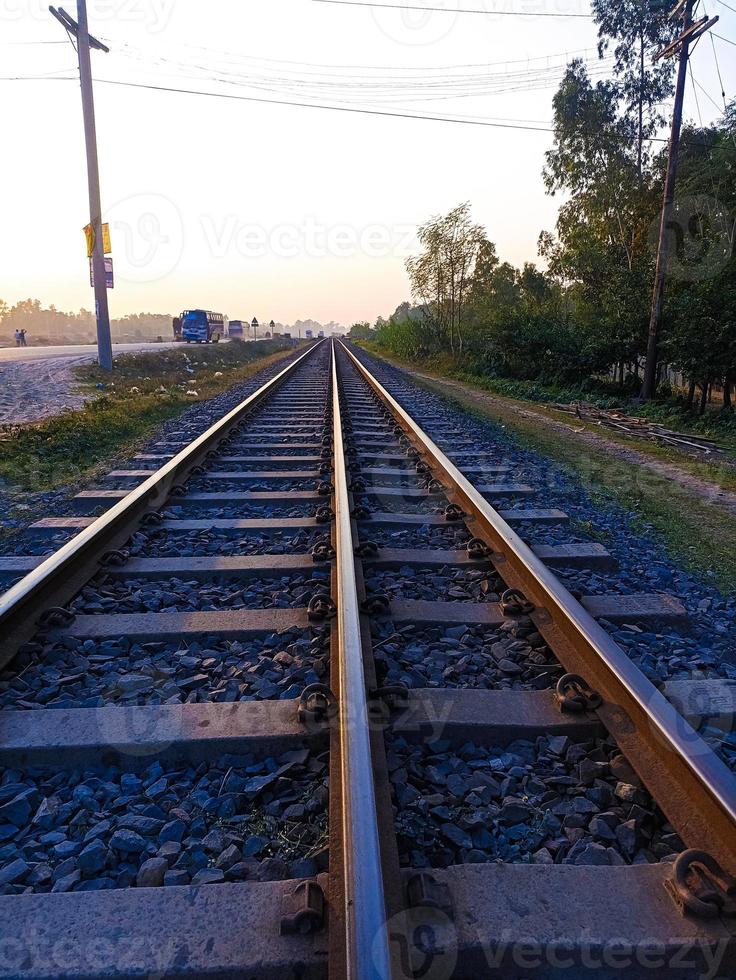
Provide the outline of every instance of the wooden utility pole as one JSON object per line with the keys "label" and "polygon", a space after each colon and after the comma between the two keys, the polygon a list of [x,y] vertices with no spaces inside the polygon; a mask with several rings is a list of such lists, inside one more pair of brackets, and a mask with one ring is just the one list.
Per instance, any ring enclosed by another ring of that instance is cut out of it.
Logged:
{"label": "wooden utility pole", "polygon": [[690,48],[691,44],[718,21],[718,16],[710,19],[706,17],[695,23],[691,22],[694,0],[681,0],[671,13],[670,18],[683,17],[683,33],[655,56],[654,61],[679,55],[678,71],[662,211],[659,234],[656,270],[649,327],[647,355],[642,393],[643,399],[653,399],[656,394],[659,357],[659,343],[669,247],[668,227],[674,201],[684,99]]}
{"label": "wooden utility pole", "polygon": [[111,371],[113,367],[112,347],[102,226],[102,215],[94,101],[91,66],[91,47],[109,54],[109,49],[89,34],[86,0],[77,0],[77,23],[61,8],[49,7],[50,12],[65,28],[71,36],[76,37],[79,64],[87,161],[90,219],[93,237],[92,258],[95,297],[99,364],[102,369]]}

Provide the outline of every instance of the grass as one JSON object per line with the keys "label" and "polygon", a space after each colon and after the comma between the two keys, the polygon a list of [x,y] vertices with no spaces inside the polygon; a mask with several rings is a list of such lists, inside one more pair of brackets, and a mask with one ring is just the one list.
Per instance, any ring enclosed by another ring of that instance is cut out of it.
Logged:
{"label": "grass", "polygon": [[[500,397],[491,402],[483,395],[487,385],[471,385],[459,390],[454,384],[451,389],[443,378],[423,378],[415,373],[414,378],[417,383],[479,417],[499,422],[510,430],[522,444],[559,463],[588,489],[593,502],[603,506],[617,504],[631,513],[635,530],[654,535],[664,543],[670,555],[683,567],[727,593],[736,592],[736,564],[732,561],[736,548],[736,516],[704,499],[695,491],[682,486],[651,468],[624,459],[575,436],[569,429],[570,419],[557,413],[568,425],[567,431],[561,431],[545,422],[542,411],[524,414],[518,410],[525,404]],[[707,467],[679,457],[678,465],[705,472]],[[639,447],[654,455],[659,447],[644,443]],[[635,444],[630,440],[620,440],[630,448]],[[578,529],[591,533],[583,522]]]}
{"label": "grass", "polygon": [[95,366],[84,366],[76,370],[82,388],[95,396],[83,409],[65,412],[32,426],[5,428],[0,439],[0,481],[10,490],[37,492],[71,484],[109,468],[110,461],[123,452],[128,453],[149,439],[161,424],[179,415],[194,402],[210,398],[245,380],[283,356],[292,346],[280,341],[263,341],[251,344],[235,343],[218,346],[123,355],[115,360],[114,380]]}

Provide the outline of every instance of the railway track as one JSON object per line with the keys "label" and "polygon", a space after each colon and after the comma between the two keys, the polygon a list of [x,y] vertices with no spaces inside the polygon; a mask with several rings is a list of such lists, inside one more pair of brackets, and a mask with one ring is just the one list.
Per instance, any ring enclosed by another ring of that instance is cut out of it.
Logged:
{"label": "railway track", "polygon": [[[412,419],[352,349],[328,341],[310,349],[194,442],[167,441],[77,500],[79,517],[42,520],[33,530],[40,540],[64,532],[74,536],[52,555],[0,558],[0,575],[17,581],[0,600],[0,977],[397,977],[736,977],[736,794],[734,775],[695,731],[719,688],[696,682],[655,689],[597,621],[647,624],[684,617],[678,602],[660,594],[571,597],[551,569],[604,567],[613,560],[599,544],[525,544],[515,531],[564,525],[565,513],[530,505],[534,490],[440,419]],[[442,435],[446,456],[419,423]]]}

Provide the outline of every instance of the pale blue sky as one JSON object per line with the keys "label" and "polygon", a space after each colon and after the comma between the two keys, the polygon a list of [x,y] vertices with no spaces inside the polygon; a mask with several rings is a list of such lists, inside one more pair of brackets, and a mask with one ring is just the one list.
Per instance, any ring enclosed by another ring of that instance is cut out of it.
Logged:
{"label": "pale blue sky", "polygon": [[[112,224],[117,287],[110,299],[113,316],[143,310],[174,312],[189,306],[213,307],[232,316],[293,321],[297,316],[349,322],[388,313],[409,294],[403,263],[418,223],[467,199],[505,259],[518,263],[535,259],[538,233],[553,226],[559,201],[545,196],[540,173],[550,133],[458,125],[207,98],[98,84],[96,91],[104,211]],[[90,28],[110,44],[111,55],[93,54],[95,78],[222,92],[237,95],[525,122],[533,128],[548,125],[552,95],[567,58],[582,52],[595,64],[595,28],[586,18],[485,17],[455,13],[412,14],[293,0],[90,0]],[[75,81],[0,81],[3,134],[3,234],[0,238],[0,297],[11,302],[31,296],[67,309],[91,305],[82,229],[88,214],[79,91]],[[62,31],[39,0],[0,0],[1,76],[74,75],[75,54]],[[504,10],[586,13],[586,0],[438,0],[431,5]],[[721,94],[709,38],[693,54],[702,119],[713,120]],[[736,62],[731,45],[715,41],[727,97],[736,92]],[[736,41],[736,16],[715,0],[707,8],[722,16],[717,32]],[[689,84],[686,115],[697,119],[697,107]]]}

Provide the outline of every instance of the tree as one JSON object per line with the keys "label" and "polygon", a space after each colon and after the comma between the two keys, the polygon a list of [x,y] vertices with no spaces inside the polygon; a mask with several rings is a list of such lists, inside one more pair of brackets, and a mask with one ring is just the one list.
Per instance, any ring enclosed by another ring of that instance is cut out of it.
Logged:
{"label": "tree", "polygon": [[406,265],[414,296],[422,300],[427,312],[427,318],[440,346],[448,346],[453,353],[462,353],[464,344],[464,317],[466,300],[472,274],[481,244],[486,240],[483,227],[473,223],[470,214],[470,206],[467,202],[450,211],[445,217],[435,216],[419,229],[418,236],[422,251],[420,255],[407,260]]}
{"label": "tree", "polygon": [[578,305],[579,322],[590,348],[590,358],[603,372],[616,363],[622,382],[626,364],[636,364],[645,344],[653,262],[647,234],[656,211],[659,188],[657,170],[641,185],[637,178],[636,128],[629,117],[620,114],[620,94],[614,84],[605,81],[592,84],[581,61],[572,61],[553,100],[555,143],[546,158],[544,177],[549,194],[565,191],[569,196],[558,214],[557,238],[544,233],[540,240],[540,252],[548,261],[551,272],[570,287]]}
{"label": "tree", "polygon": [[633,113],[636,121],[636,169],[639,185],[644,183],[646,161],[645,142],[652,137],[664,120],[660,107],[671,94],[674,65],[668,58],[654,63],[650,55],[670,42],[678,31],[678,23],[667,16],[671,4],[663,0],[592,0],[593,15],[599,29],[599,55],[602,59],[613,44],[614,72],[617,79],[616,91],[623,103],[625,112]]}
{"label": "tree", "polygon": [[736,236],[736,189],[733,178],[736,167],[736,102],[727,107],[722,124],[704,129],[688,128],[684,131],[680,159],[680,177],[673,215],[677,232],[670,254],[670,283],[665,310],[665,352],[670,362],[690,380],[688,403],[692,407],[696,384],[701,389],[700,412],[705,409],[708,386],[715,382],[722,384],[724,407],[731,410],[733,386],[736,382],[736,258],[733,253]]}
{"label": "tree", "polygon": [[351,327],[347,335],[350,340],[358,341],[363,340],[369,340],[374,336],[374,332],[369,322],[356,322]]}

